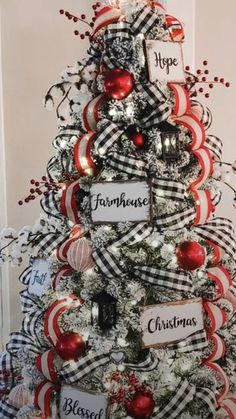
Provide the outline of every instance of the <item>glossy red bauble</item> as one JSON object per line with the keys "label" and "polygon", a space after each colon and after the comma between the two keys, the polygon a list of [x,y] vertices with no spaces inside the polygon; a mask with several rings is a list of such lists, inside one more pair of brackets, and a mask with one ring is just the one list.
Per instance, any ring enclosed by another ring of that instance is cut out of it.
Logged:
{"label": "glossy red bauble", "polygon": [[136,133],[132,135],[131,139],[134,145],[137,149],[142,149],[144,147],[145,143],[145,138],[143,134],[141,133]]}
{"label": "glossy red bauble", "polygon": [[106,93],[108,97],[113,98],[111,99],[121,100],[127,97],[133,90],[134,84],[133,77],[127,70],[121,69],[114,69],[109,72],[105,77],[104,83],[105,93]]}
{"label": "glossy red bauble", "polygon": [[178,264],[180,268],[188,271],[192,271],[197,269],[199,268],[205,263],[206,255],[204,247],[197,242],[191,241],[187,241],[180,244],[176,251],[176,253]]}
{"label": "glossy red bauble", "polygon": [[78,359],[83,353],[85,349],[85,343],[83,339],[79,333],[69,332],[63,334],[58,341],[55,348],[58,355],[65,361],[74,360]]}
{"label": "glossy red bauble", "polygon": [[127,402],[126,407],[127,414],[133,418],[138,419],[143,419],[150,418],[152,415],[154,411],[155,405],[155,403],[152,396],[150,395],[146,395],[141,392],[137,392],[134,397],[130,402]]}

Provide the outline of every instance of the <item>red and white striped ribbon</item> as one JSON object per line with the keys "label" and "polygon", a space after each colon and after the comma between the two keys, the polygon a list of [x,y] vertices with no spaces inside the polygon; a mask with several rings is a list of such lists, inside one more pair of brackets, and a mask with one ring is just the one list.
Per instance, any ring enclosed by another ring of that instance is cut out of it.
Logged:
{"label": "red and white striped ribbon", "polygon": [[93,36],[94,36],[103,28],[107,26],[112,23],[118,22],[120,18],[122,15],[122,10],[111,6],[105,6],[98,12],[94,26],[93,32]]}
{"label": "red and white striped ribbon", "polygon": [[210,319],[211,323],[211,325],[207,327],[206,328],[208,334],[212,334],[225,325],[227,318],[226,313],[221,308],[214,304],[210,302],[205,302],[204,301],[203,306]]}
{"label": "red and white striped ribbon", "polygon": [[220,416],[219,417],[225,418],[226,416],[225,417],[226,413],[229,419],[236,419],[236,397],[232,397],[225,398],[221,404],[221,407],[218,413],[219,413]]}
{"label": "red and white striped ribbon", "polygon": [[188,91],[182,86],[183,85],[173,83],[169,83],[168,85],[170,89],[174,92],[175,98],[175,102],[173,112],[176,116],[180,117],[186,114],[189,114],[191,110],[191,103]]}
{"label": "red and white striped ribbon", "polygon": [[106,94],[102,94],[90,101],[84,109],[83,114],[83,120],[86,131],[96,131],[97,129],[97,125],[99,121],[99,116],[98,112],[100,107],[104,101],[106,97]]}
{"label": "red and white striped ribbon", "polygon": [[212,156],[210,152],[206,147],[203,147],[199,149],[192,152],[198,158],[200,167],[201,167],[201,173],[199,177],[190,185],[190,189],[197,189],[201,187],[202,185],[208,178],[213,172],[213,163]]}
{"label": "red and white striped ribbon", "polygon": [[54,363],[54,358],[55,360],[56,353],[54,349],[51,349],[38,356],[35,361],[37,369],[51,382],[55,384],[58,382],[58,378]]}
{"label": "red and white striped ribbon", "polygon": [[181,42],[184,40],[185,36],[184,29],[182,24],[177,18],[170,15],[166,15],[166,24],[170,34],[172,41],[177,42]]}
{"label": "red and white striped ribbon", "polygon": [[43,415],[47,418],[51,418],[52,416],[52,412],[51,405],[54,394],[57,390],[57,387],[53,384],[51,383],[46,380],[41,383],[40,383],[36,389],[35,394],[34,401],[34,405],[42,411]]}
{"label": "red and white striped ribbon", "polygon": [[226,374],[221,367],[217,364],[212,362],[206,361],[204,364],[216,372],[220,377],[222,381],[223,385],[223,387],[219,394],[216,397],[218,404],[222,404],[221,403],[225,396],[229,393],[230,387],[230,383],[228,378]]}
{"label": "red and white striped ribbon", "polygon": [[229,288],[232,284],[232,278],[230,274],[227,270],[227,269],[222,266],[217,266],[219,267],[214,267],[207,269],[207,276],[217,284],[218,298],[223,297],[227,292]]}
{"label": "red and white striped ribbon", "polygon": [[231,287],[227,292],[225,296],[224,295],[225,300],[226,298],[232,305],[235,313],[236,311],[236,289],[233,287]]}
{"label": "red and white striped ribbon", "polygon": [[84,176],[93,176],[95,172],[96,168],[96,167],[92,159],[92,145],[96,135],[94,132],[90,132],[86,134],[85,134],[79,138],[74,148],[74,161],[77,169],[80,174]]}
{"label": "red and white striped ribbon", "polygon": [[166,9],[162,3],[156,2],[154,0],[153,5],[157,8],[163,9],[162,10],[162,11],[166,11]]}
{"label": "red and white striped ribbon", "polygon": [[217,245],[211,241],[207,240],[206,242],[210,248],[211,248],[213,252],[212,256],[212,260],[211,265],[216,266],[214,265],[218,265],[221,261],[225,253],[224,250]]}
{"label": "red and white striped ribbon", "polygon": [[211,214],[214,209],[214,207],[211,200],[211,195],[209,191],[205,190],[194,190],[196,191],[192,191],[196,204],[196,219],[194,223],[194,225],[198,225],[205,224],[208,219],[210,218]]}
{"label": "red and white striped ribbon", "polygon": [[70,238],[63,243],[56,249],[56,253],[57,259],[61,262],[66,262],[67,260],[67,253],[71,244],[72,243],[84,235],[84,229],[79,225],[73,228],[71,232]]}
{"label": "red and white striped ribbon", "polygon": [[80,182],[81,181],[77,180],[76,181],[67,183],[64,188],[62,193],[61,202],[61,210],[62,214],[75,224],[79,224],[80,222],[80,218],[78,210],[77,203],[75,195],[79,190],[80,188]]}
{"label": "red and white striped ribbon", "polygon": [[60,316],[70,308],[75,307],[81,304],[79,299],[75,296],[69,296],[55,302],[50,306],[46,312],[44,320],[44,335],[53,346],[55,346],[58,340],[63,333],[60,328],[58,322]]}
{"label": "red and white striped ribbon", "polygon": [[221,337],[215,333],[213,335],[209,336],[209,339],[213,345],[213,350],[210,356],[208,357],[206,361],[210,362],[214,362],[217,361],[225,356],[226,350],[226,346],[223,338]]}
{"label": "red and white striped ribbon", "polygon": [[191,146],[190,146],[192,150],[196,150],[200,149],[203,145],[206,139],[206,134],[205,129],[203,125],[198,119],[195,115],[185,115],[181,117],[172,117],[175,122],[185,127],[189,131],[191,132],[192,136],[192,141]]}
{"label": "red and white striped ribbon", "polygon": [[74,271],[71,267],[70,265],[63,265],[58,271],[53,278],[52,283],[52,289],[55,291],[61,280],[65,279],[66,277],[71,275]]}

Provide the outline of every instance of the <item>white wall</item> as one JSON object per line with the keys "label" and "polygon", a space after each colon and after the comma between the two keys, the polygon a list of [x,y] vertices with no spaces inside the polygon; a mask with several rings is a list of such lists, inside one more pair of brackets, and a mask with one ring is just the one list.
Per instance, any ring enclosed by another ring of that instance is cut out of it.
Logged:
{"label": "white wall", "polygon": [[[47,89],[65,67],[84,56],[86,45],[73,35],[74,25],[59,15],[58,10],[65,7],[77,14],[84,13],[93,2],[89,0],[16,0],[0,0],[1,12],[2,43],[3,63],[5,140],[7,173],[7,210],[9,224],[17,228],[33,222],[40,212],[38,201],[19,208],[16,202],[27,194],[29,181],[32,177],[39,178],[43,175],[46,164],[53,151],[51,144],[57,129],[54,114],[47,113],[42,106],[42,99]],[[186,21],[187,37],[188,41],[186,51],[186,63],[193,63],[195,56],[197,64],[207,57],[212,67],[219,75],[223,74],[232,81],[232,90],[216,89],[208,103],[215,116],[213,132],[224,139],[226,159],[232,160],[236,155],[234,141],[235,99],[236,59],[233,55],[236,3],[232,0],[227,0],[227,8],[215,7],[216,2],[212,0],[196,0],[196,51],[193,31],[194,23],[193,14],[195,0],[168,0],[170,13]],[[19,323],[19,297],[18,270],[12,269],[10,278],[11,328],[17,330]],[[234,217],[234,213],[228,202],[222,206],[222,214]]]}

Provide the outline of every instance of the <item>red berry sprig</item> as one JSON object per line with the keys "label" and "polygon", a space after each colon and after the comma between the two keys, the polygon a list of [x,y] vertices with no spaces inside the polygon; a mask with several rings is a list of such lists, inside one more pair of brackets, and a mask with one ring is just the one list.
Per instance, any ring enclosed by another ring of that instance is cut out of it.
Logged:
{"label": "red berry sprig", "polygon": [[[97,13],[97,9],[101,7],[101,3],[100,2],[96,2],[96,3],[92,5],[92,9],[94,13],[94,15],[91,20],[90,22],[86,20],[86,15],[84,14],[83,13],[80,17],[76,16],[69,12],[62,9],[59,11],[61,15],[63,15],[69,20],[75,23],[81,22],[87,25],[90,29],[94,27],[94,23],[96,19]],[[80,37],[82,40],[86,38],[91,36],[91,32],[88,30],[84,32],[80,32],[79,30],[75,30],[74,33],[76,36],[80,36]]]}
{"label": "red berry sprig", "polygon": [[36,181],[35,179],[31,179],[30,183],[32,187],[30,189],[30,194],[22,200],[18,201],[18,205],[22,206],[25,203],[30,203],[28,202],[33,201],[39,196],[48,196],[50,191],[55,190],[57,190],[56,191],[60,189],[60,185],[55,183],[48,180],[46,176],[42,176],[41,181]]}
{"label": "red berry sprig", "polygon": [[230,83],[225,81],[226,80],[222,77],[214,76],[213,80],[208,80],[208,77],[211,71],[207,68],[208,64],[208,60],[204,60],[202,64],[203,64],[203,68],[198,68],[196,72],[196,75],[191,72],[191,70],[190,66],[186,66],[185,69],[188,75],[186,80],[187,82],[187,89],[188,87],[188,83],[190,86],[189,90],[190,90],[195,86],[198,84],[203,84],[207,85],[207,89],[203,88],[202,86],[198,88],[196,86],[196,90],[193,94],[194,97],[197,97],[199,93],[204,94],[206,98],[210,98],[210,92],[208,88],[212,90],[216,84],[220,84],[223,85],[228,88],[230,87]]}

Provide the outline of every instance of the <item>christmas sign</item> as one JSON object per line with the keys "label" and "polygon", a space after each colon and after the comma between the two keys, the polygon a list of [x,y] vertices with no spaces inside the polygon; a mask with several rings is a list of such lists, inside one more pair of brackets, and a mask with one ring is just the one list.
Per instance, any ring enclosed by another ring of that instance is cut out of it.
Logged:
{"label": "christmas sign", "polygon": [[162,81],[180,83],[185,83],[185,79],[183,57],[182,48],[181,44],[174,42],[165,42],[154,40],[146,40],[146,49],[150,81],[153,82],[157,81]]}
{"label": "christmas sign", "polygon": [[51,276],[49,270],[49,262],[41,258],[36,258],[33,263],[31,275],[28,289],[30,294],[37,295],[35,296],[41,297],[43,293],[46,286],[50,284]]}
{"label": "christmas sign", "polygon": [[192,300],[180,301],[151,306],[146,306],[141,309],[142,347],[147,348],[151,347],[156,348],[179,342],[204,329],[203,312],[202,299],[194,299]]}
{"label": "christmas sign", "polygon": [[91,206],[91,215],[93,223],[114,223],[130,221],[131,222],[150,221],[151,217],[151,186],[145,181],[140,181],[138,182],[114,182],[94,183],[91,188],[90,192]]}
{"label": "christmas sign", "polygon": [[108,419],[108,398],[104,395],[86,391],[80,388],[73,386],[67,385],[63,385],[61,390],[60,401],[60,419],[69,419],[78,418],[85,419],[83,418],[94,419]]}

